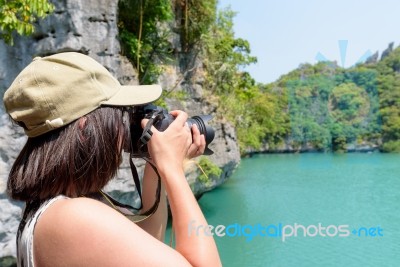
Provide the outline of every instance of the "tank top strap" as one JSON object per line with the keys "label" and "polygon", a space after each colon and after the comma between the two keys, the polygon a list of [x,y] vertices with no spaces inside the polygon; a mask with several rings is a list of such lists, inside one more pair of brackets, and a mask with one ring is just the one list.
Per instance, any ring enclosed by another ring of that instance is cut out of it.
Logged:
{"label": "tank top strap", "polygon": [[37,222],[43,212],[52,204],[56,201],[60,199],[65,199],[69,197],[62,195],[60,195],[40,203],[27,203],[24,210],[22,219],[18,230],[17,237],[17,263],[19,267],[34,267],[33,252],[33,239],[34,229]]}

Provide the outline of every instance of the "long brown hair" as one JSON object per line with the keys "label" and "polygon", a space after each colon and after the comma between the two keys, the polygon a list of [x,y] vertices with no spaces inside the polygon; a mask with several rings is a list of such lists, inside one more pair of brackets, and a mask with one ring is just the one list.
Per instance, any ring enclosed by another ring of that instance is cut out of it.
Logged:
{"label": "long brown hair", "polygon": [[34,138],[29,138],[13,165],[9,175],[7,186],[8,193],[13,199],[25,201],[41,200],[46,199],[62,194],[71,197],[79,196],[94,192],[104,187],[107,183],[116,173],[122,157],[122,150],[127,132],[123,117],[125,113],[122,109],[110,107],[101,107],[63,128],[55,130]]}

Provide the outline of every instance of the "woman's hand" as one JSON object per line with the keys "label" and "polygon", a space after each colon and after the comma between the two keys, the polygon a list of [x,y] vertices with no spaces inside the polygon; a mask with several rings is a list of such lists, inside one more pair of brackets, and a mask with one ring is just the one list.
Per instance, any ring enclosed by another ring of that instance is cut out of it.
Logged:
{"label": "woman's hand", "polygon": [[[193,156],[197,153],[198,145],[192,145],[191,131],[186,122],[188,117],[186,113],[182,111],[171,111],[170,114],[176,118],[168,127],[165,131],[161,132],[154,127],[150,128],[153,134],[148,143],[148,150],[151,157],[158,168],[170,167],[178,167],[182,169],[183,165],[183,161],[188,155]],[[148,119],[142,119],[142,128],[146,125]],[[189,154],[189,148],[191,149]],[[198,139],[196,142],[199,143]]]}

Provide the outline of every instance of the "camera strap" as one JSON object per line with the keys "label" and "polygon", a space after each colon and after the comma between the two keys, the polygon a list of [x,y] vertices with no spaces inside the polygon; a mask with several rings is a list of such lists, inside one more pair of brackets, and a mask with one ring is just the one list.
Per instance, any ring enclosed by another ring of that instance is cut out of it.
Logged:
{"label": "camera strap", "polygon": [[137,214],[131,210],[139,210],[143,208],[142,201],[141,186],[138,174],[135,166],[133,162],[133,158],[131,158],[130,161],[132,175],[140,200],[140,207],[138,208],[122,203],[116,200],[106,193],[100,190],[102,196],[109,206],[110,206],[116,210],[121,213],[130,220],[135,223],[143,221],[151,216],[155,213],[158,208],[160,202],[161,188],[161,178],[156,167],[146,158],[144,158],[146,161],[153,169],[157,175],[158,181],[156,192],[156,199],[153,205],[147,210],[139,214]]}
{"label": "camera strap", "polygon": [[[111,207],[122,214],[130,220],[135,223],[145,220],[154,214],[157,210],[160,202],[161,192],[161,178],[159,173],[155,165],[151,162],[146,153],[142,148],[146,146],[152,135],[151,126],[159,120],[162,119],[162,111],[157,111],[149,117],[146,117],[149,119],[138,141],[138,147],[139,155],[132,153],[133,149],[130,149],[130,156],[129,160],[132,177],[137,190],[138,196],[140,200],[140,207],[134,207],[130,205],[119,202],[108,194],[101,190],[96,193],[91,194],[90,198],[91,197],[101,201],[107,205]],[[158,179],[156,192],[155,195],[155,201],[153,205],[147,210],[139,213],[138,211],[143,208],[143,204],[141,184],[137,170],[137,169],[133,161],[134,158],[138,158],[138,156],[146,161],[152,168],[156,174]]]}
{"label": "camera strap", "polygon": [[145,147],[150,139],[153,133],[151,130],[151,128],[153,125],[155,123],[161,119],[162,119],[163,113],[162,115],[162,110],[158,110],[158,111],[152,113],[150,117],[148,117],[148,121],[143,130],[142,134],[139,139],[140,145],[138,143],[138,150],[141,152],[143,152],[143,147]]}

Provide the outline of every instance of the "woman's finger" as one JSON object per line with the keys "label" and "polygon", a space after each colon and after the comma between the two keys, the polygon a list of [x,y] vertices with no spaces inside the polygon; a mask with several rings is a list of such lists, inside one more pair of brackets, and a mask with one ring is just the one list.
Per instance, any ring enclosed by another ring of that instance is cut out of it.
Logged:
{"label": "woman's finger", "polygon": [[203,154],[204,153],[205,145],[205,140],[204,135],[200,134],[200,132],[197,126],[198,125],[193,124],[191,130],[192,128],[192,142],[188,150],[187,157],[190,158],[196,157]]}

